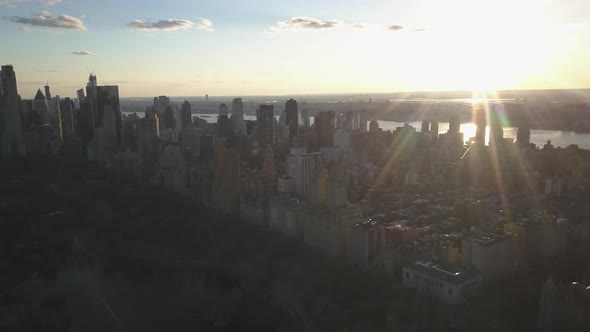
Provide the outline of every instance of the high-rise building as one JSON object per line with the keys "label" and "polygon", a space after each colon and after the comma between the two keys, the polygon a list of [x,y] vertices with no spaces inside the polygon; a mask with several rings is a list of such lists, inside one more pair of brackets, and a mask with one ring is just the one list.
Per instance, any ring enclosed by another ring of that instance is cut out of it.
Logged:
{"label": "high-rise building", "polygon": [[451,115],[449,122],[449,126],[448,133],[452,134],[456,134],[460,132],[461,119],[460,118],[458,115],[453,115],[452,117]]}
{"label": "high-rise building", "polygon": [[140,119],[136,122],[136,127],[138,151],[147,164],[152,164],[158,161],[160,150],[160,138],[159,119],[157,114],[152,113],[148,116]]}
{"label": "high-rise building", "polygon": [[227,104],[223,103],[222,102],[219,106],[219,108],[218,115],[221,116],[223,115],[228,116],[228,108]]}
{"label": "high-rise building", "polygon": [[245,131],[244,114],[244,105],[242,99],[243,98],[234,98],[232,102],[232,115],[233,129],[236,133],[243,132]]}
{"label": "high-rise building", "polygon": [[76,91],[77,99],[77,103],[76,107],[79,108],[80,108],[80,105],[84,102],[86,98],[84,93],[84,89],[80,89]]}
{"label": "high-rise building", "polygon": [[234,149],[226,149],[222,143],[216,148],[214,162],[214,176],[212,190],[212,202],[214,207],[229,215],[239,216],[240,208],[240,157],[238,151]]}
{"label": "high-rise building", "polygon": [[531,130],[527,124],[519,126],[517,133],[517,139],[516,143],[520,146],[522,147],[526,147],[530,145],[530,142]]}
{"label": "high-rise building", "polygon": [[439,130],[439,126],[438,122],[434,121],[433,120],[430,124],[430,132],[434,134],[436,138],[437,136],[438,138]]}
{"label": "high-rise building", "polygon": [[317,144],[319,148],[333,146],[333,136],[335,128],[335,123],[336,119],[335,117],[335,113],[331,111],[327,111],[325,112],[321,112],[315,116],[314,128]]}
{"label": "high-rise building", "polygon": [[286,124],[289,128],[289,137],[293,138],[298,136],[299,118],[298,110],[298,106],[297,102],[293,99],[289,99],[286,103],[285,107],[286,119]]}
{"label": "high-rise building", "polygon": [[305,148],[292,148],[287,160],[288,168],[288,175],[295,180],[295,193],[301,197],[307,197],[312,189],[312,184],[315,171],[320,166],[321,160],[321,154],[317,152],[313,153],[307,153]]}
{"label": "high-rise building", "polygon": [[154,106],[157,112],[159,113],[163,113],[170,105],[170,98],[166,96],[159,96],[158,98],[157,96],[157,101],[156,103],[156,98],[154,98]]}
{"label": "high-rise building", "polygon": [[6,157],[17,155],[23,155],[26,153],[23,141],[23,135],[20,108],[20,98],[17,91],[16,75],[11,65],[3,65],[0,71],[0,141],[2,145],[3,156]]}
{"label": "high-rise building", "polygon": [[192,113],[191,104],[186,100],[185,100],[181,107],[181,129],[190,128],[192,127]]}
{"label": "high-rise building", "polygon": [[103,127],[103,119],[105,107],[110,106],[114,112],[116,127],[116,141],[119,145],[121,141],[121,113],[119,97],[119,90],[117,85],[109,86],[98,86],[96,75],[91,74],[86,89],[87,98],[90,104],[93,117],[93,122],[94,128],[99,128]]}
{"label": "high-rise building", "polygon": [[377,120],[372,120],[369,124],[369,131],[370,133],[374,133],[379,132],[380,128],[379,124]]}
{"label": "high-rise building", "polygon": [[422,121],[421,128],[421,132],[424,133],[428,133],[430,130],[430,126],[428,125],[430,125],[428,121]]}
{"label": "high-rise building", "polygon": [[62,119],[61,120],[63,132],[64,139],[68,138],[72,138],[76,134],[75,127],[75,116],[74,111],[75,107],[74,103],[70,98],[66,97],[65,99],[61,101],[60,106]]}
{"label": "high-rise building", "polygon": [[303,121],[303,125],[305,128],[309,128],[311,125],[310,120],[309,109],[305,108],[304,108],[301,113],[302,121]]}
{"label": "high-rise building", "polygon": [[485,143],[486,129],[487,123],[485,111],[484,109],[477,109],[474,114],[474,122],[476,126],[476,128],[475,141],[479,144],[484,145]]}
{"label": "high-rise building", "polygon": [[490,122],[489,145],[492,146],[496,146],[501,145],[504,139],[503,134],[503,130],[501,121],[500,116],[497,112],[493,112],[490,116]]}
{"label": "high-rise building", "polygon": [[264,150],[263,157],[263,166],[262,164],[263,172],[263,183],[265,191],[275,192],[277,191],[278,175],[273,151],[270,145],[268,144]]}
{"label": "high-rise building", "polygon": [[230,137],[232,133],[231,122],[227,114],[223,115],[219,115],[218,118],[217,122],[218,130],[218,136],[225,137]]}
{"label": "high-rise building", "polygon": [[31,124],[36,125],[48,124],[49,122],[48,105],[47,100],[39,88],[33,101],[33,114],[31,118],[32,119]]}
{"label": "high-rise building", "polygon": [[176,128],[176,120],[174,114],[174,112],[172,106],[169,106],[164,110],[161,125],[161,129],[172,129],[172,130]]}
{"label": "high-rise building", "polygon": [[257,118],[256,127],[258,142],[259,146],[261,149],[267,145],[273,146],[275,141],[274,126],[275,121],[274,114],[274,106],[272,105],[264,104],[259,106],[257,110]]}

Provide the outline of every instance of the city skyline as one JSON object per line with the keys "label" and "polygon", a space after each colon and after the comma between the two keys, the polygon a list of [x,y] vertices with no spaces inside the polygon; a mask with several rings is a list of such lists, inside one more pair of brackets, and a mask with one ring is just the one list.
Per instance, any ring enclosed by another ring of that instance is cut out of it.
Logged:
{"label": "city skyline", "polygon": [[[75,91],[85,84],[88,71],[96,71],[101,84],[121,85],[121,96],[185,95],[284,95],[413,91],[578,88],[590,87],[588,71],[582,64],[590,48],[590,24],[587,20],[590,4],[575,0],[565,8],[556,6],[556,1],[521,1],[517,4],[506,1],[449,1],[442,5],[430,0],[407,2],[353,1],[337,6],[335,1],[286,3],[268,2],[253,4],[243,1],[196,4],[186,1],[171,1],[165,3],[128,1],[123,3],[47,0],[1,0],[0,5],[3,13],[0,26],[7,33],[0,35],[0,44],[11,46],[4,48],[4,62],[16,66],[20,95],[29,99],[48,80],[54,94],[74,97]],[[17,36],[19,44],[11,42]]]}

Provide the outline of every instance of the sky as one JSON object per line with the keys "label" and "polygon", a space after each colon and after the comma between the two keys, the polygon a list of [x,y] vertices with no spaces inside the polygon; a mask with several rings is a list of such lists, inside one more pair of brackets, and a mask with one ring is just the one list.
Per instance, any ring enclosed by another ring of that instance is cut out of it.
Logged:
{"label": "sky", "polygon": [[227,0],[205,1],[176,0],[156,1],[120,0],[0,0],[0,63],[14,65],[21,95],[30,99],[48,80],[54,95],[75,96],[75,91],[86,84],[89,71],[95,72],[100,84],[118,84],[121,96],[198,96],[283,95],[450,90],[478,90],[569,88],[590,88],[590,0],[305,0]]}

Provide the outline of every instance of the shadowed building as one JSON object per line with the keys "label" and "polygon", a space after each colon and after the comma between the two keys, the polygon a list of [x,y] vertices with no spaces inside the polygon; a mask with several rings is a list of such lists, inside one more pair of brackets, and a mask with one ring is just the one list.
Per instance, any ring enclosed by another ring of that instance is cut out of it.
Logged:
{"label": "shadowed building", "polygon": [[192,127],[192,111],[191,104],[186,100],[185,100],[181,107],[181,129],[190,128]]}
{"label": "shadowed building", "polygon": [[289,128],[289,137],[293,138],[298,136],[299,124],[298,104],[294,99],[290,99],[285,103],[286,120],[286,124]]}
{"label": "shadowed building", "polygon": [[273,105],[260,105],[257,111],[256,129],[259,147],[261,148],[267,145],[273,146],[275,141],[274,128],[274,124],[275,120],[274,115],[274,109]]}

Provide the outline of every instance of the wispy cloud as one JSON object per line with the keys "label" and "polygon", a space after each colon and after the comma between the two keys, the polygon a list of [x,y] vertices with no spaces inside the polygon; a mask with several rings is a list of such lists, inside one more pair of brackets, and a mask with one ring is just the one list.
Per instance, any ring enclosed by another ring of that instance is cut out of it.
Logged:
{"label": "wispy cloud", "polygon": [[25,32],[31,32],[34,31],[30,28],[25,26],[21,26],[19,30]]}
{"label": "wispy cloud", "polygon": [[4,18],[15,23],[24,24],[34,26],[54,28],[76,30],[86,30],[86,27],[83,21],[75,17],[68,15],[63,14],[58,16],[54,16],[47,11],[41,11],[41,12],[31,17],[11,16]]}
{"label": "wispy cloud", "polygon": [[90,51],[74,51],[70,53],[74,55],[87,56],[93,56],[96,54]]}
{"label": "wispy cloud", "polygon": [[52,6],[54,5],[62,2],[62,0],[0,0],[0,6],[11,6],[13,7],[19,4],[24,3],[30,3],[32,2],[39,3],[46,6]]}
{"label": "wispy cloud", "polygon": [[386,29],[390,30],[395,31],[403,30],[404,28],[403,26],[399,25],[391,25]]}
{"label": "wispy cloud", "polygon": [[[279,33],[283,31],[302,31],[306,30],[310,31],[317,30],[342,29],[357,30],[370,30],[383,29],[384,26],[373,23],[360,23],[356,22],[352,23],[334,19],[327,20],[309,17],[300,16],[298,17],[293,17],[288,20],[276,22],[266,30],[266,32],[273,33]],[[393,30],[400,30],[404,28],[399,25],[392,25],[387,28]]]}
{"label": "wispy cloud", "polygon": [[211,21],[205,18],[199,18],[193,21],[185,19],[170,19],[160,20],[156,22],[146,22],[139,20],[135,20],[127,24],[130,27],[135,30],[144,31],[164,31],[185,30],[194,28],[200,30],[208,31],[213,32],[213,25]]}
{"label": "wispy cloud", "polygon": [[292,17],[291,19],[284,21],[279,21],[277,22],[266,30],[267,32],[276,33],[283,31],[296,30],[312,30],[331,29],[339,27],[343,27],[345,25],[343,21],[335,20],[325,20],[309,17]]}

